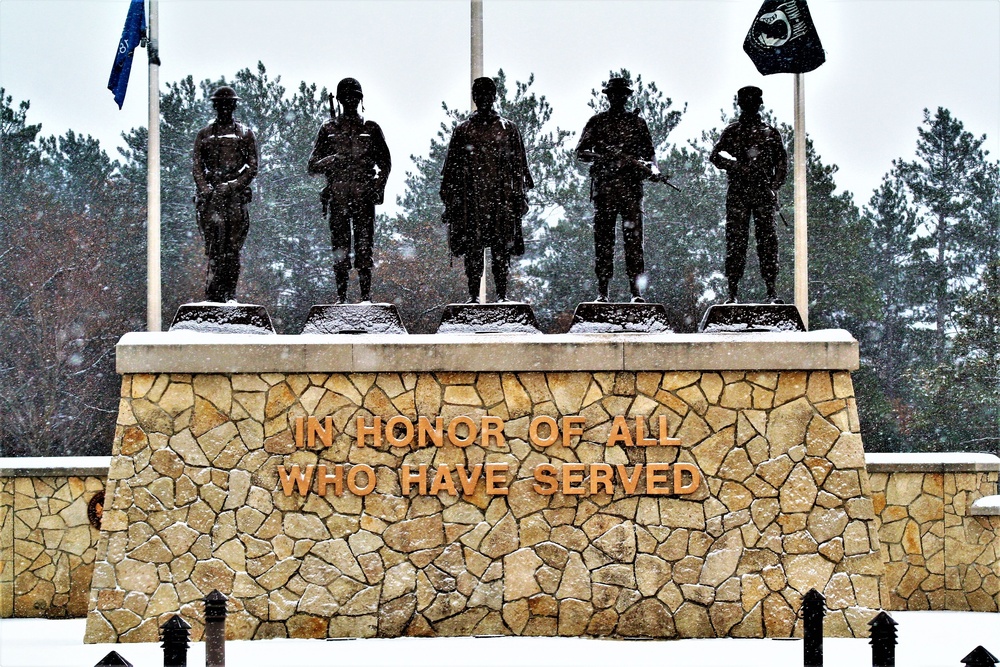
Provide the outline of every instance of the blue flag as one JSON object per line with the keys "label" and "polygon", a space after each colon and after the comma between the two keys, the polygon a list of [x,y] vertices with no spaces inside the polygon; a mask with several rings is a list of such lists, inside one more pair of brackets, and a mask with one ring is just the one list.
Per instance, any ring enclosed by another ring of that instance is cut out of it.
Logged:
{"label": "blue flag", "polygon": [[135,48],[139,45],[145,31],[144,0],[131,0],[121,39],[117,50],[108,85],[108,89],[114,92],[114,98],[120,109],[122,108],[127,88]]}

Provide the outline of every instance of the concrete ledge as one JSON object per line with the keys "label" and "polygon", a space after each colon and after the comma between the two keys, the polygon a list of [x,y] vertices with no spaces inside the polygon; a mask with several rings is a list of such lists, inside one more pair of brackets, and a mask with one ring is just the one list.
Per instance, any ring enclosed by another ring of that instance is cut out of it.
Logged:
{"label": "concrete ledge", "polygon": [[975,500],[969,510],[969,514],[973,516],[1000,516],[1000,495],[995,495],[991,496],[985,496]]}
{"label": "concrete ledge", "polygon": [[75,477],[92,476],[104,477],[108,475],[111,456],[94,456],[92,457],[42,457],[0,458],[0,477],[14,477],[71,476]]}
{"label": "concrete ledge", "polygon": [[960,453],[866,453],[866,468],[869,473],[916,472],[1000,472],[1000,457],[988,454]]}
{"label": "concrete ledge", "polygon": [[234,334],[203,334],[190,332],[130,333],[122,337],[116,349],[118,373],[263,373],[498,371],[520,372],[541,371],[834,370],[852,371],[859,367],[858,342],[843,329],[807,332],[724,334],[617,334],[520,336],[514,335],[410,335],[406,337],[378,335],[279,335],[266,337]]}

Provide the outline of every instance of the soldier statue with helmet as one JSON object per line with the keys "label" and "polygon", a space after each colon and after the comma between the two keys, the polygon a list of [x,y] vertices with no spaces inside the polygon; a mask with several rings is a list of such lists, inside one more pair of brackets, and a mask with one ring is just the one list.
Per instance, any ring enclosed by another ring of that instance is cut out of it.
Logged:
{"label": "soldier statue with helmet", "polygon": [[258,156],[254,134],[247,126],[234,120],[234,114],[239,98],[233,88],[223,85],[210,96],[216,113],[216,119],[198,133],[193,150],[193,175],[196,186],[197,223],[204,237],[208,268],[205,296],[207,301],[222,302],[234,300],[240,271],[240,253],[249,229],[248,203],[252,200],[251,183],[258,172]]}
{"label": "soldier statue with helmet", "polygon": [[320,128],[308,165],[309,173],[325,175],[327,183],[322,195],[324,215],[329,215],[338,303],[346,303],[349,272],[352,266],[358,271],[361,301],[371,301],[372,251],[374,232],[375,205],[383,203],[385,187],[391,167],[391,159],[382,131],[377,123],[364,120],[357,110],[364,97],[360,83],[355,78],[345,78],[337,84],[336,99],[343,108],[342,114],[334,112],[331,99],[331,119]]}
{"label": "soldier statue with helmet", "polygon": [[737,103],[741,110],[739,118],[724,129],[710,156],[712,164],[727,172],[729,182],[726,203],[726,246],[725,269],[729,292],[727,303],[737,303],[739,283],[744,273],[749,236],[750,218],[753,217],[760,270],[766,284],[767,298],[773,304],[780,304],[775,285],[778,273],[778,242],[773,215],[777,206],[777,191],[785,181],[787,174],[787,155],[780,135],[776,129],[761,119],[759,109],[762,104],[762,90],[754,86],[746,86],[737,91]]}

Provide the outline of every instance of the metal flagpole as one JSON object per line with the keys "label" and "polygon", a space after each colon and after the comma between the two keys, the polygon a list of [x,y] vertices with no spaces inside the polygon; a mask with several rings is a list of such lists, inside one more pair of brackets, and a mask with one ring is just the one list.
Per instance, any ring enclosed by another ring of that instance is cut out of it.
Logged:
{"label": "metal flagpole", "polygon": [[[471,0],[471,65],[470,92],[472,82],[483,76],[483,0]],[[487,286],[486,276],[487,266],[487,249],[483,247],[483,269],[480,283],[479,302],[483,305],[487,300],[486,290]],[[470,108],[475,111],[475,101],[471,102]]]}
{"label": "metal flagpole", "polygon": [[147,47],[149,58],[148,121],[147,172],[147,331],[161,331],[161,282],[160,259],[160,140],[158,72],[160,62],[158,56],[158,0],[148,0],[148,40]]}
{"label": "metal flagpole", "polygon": [[794,151],[793,155],[794,171],[794,300],[807,331],[809,326],[808,277],[807,209],[806,166],[806,140],[803,73],[794,73]]}

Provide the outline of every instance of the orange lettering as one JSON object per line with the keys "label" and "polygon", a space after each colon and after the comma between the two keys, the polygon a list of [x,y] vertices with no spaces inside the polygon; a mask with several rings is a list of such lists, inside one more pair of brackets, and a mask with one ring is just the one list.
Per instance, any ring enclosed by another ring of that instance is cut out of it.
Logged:
{"label": "orange lettering", "polygon": [[506,481],[506,474],[509,467],[505,464],[486,464],[485,468],[486,476],[486,489],[487,495],[508,495],[508,489],[504,484]]}
{"label": "orange lettering", "polygon": [[669,489],[656,485],[668,483],[669,479],[667,474],[670,468],[669,464],[663,463],[650,463],[646,465],[646,487],[648,495],[665,495],[670,493]]}
{"label": "orange lettering", "polygon": [[605,463],[591,464],[590,471],[590,494],[597,494],[599,491],[599,487],[603,487],[606,494],[614,495],[613,478],[613,469],[611,465]]}
{"label": "orange lettering", "polygon": [[554,495],[558,489],[558,479],[556,475],[556,468],[550,464],[540,464],[535,467],[533,475],[536,482],[533,486],[533,490],[541,495]]}
{"label": "orange lettering", "polygon": [[629,477],[625,466],[619,463],[616,467],[617,470],[626,494],[630,495],[634,494],[638,485],[643,466],[643,464],[637,464],[633,471],[633,476]]}
{"label": "orange lettering", "polygon": [[382,443],[382,430],[381,417],[377,416],[373,417],[373,425],[370,427],[365,424],[365,419],[362,415],[357,418],[357,441],[358,447],[365,447],[365,436],[372,435],[372,445],[375,447],[380,447]]}
{"label": "orange lettering", "polygon": [[[552,416],[542,415],[532,420],[529,427],[529,438],[532,443],[540,447],[547,447],[554,444],[559,438],[558,427],[556,420]],[[543,424],[549,425],[549,436],[543,439],[539,434],[539,426]]]}
{"label": "orange lettering", "polygon": [[[470,417],[463,415],[453,418],[448,427],[448,437],[450,442],[457,447],[465,447],[473,443],[478,435],[478,429],[473,421]],[[458,434],[458,426],[465,425],[468,431],[467,437],[463,438]]]}
{"label": "orange lettering", "polygon": [[415,473],[411,471],[410,465],[406,464],[402,468],[400,483],[403,495],[409,495],[411,486],[415,483],[418,485],[418,495],[427,495],[427,464],[419,464]]}
{"label": "orange lettering", "polygon": [[[412,442],[414,434],[414,430],[413,423],[407,418],[403,416],[395,416],[386,421],[385,432],[385,437],[391,446],[396,447],[408,447]],[[397,437],[395,433],[397,425],[403,427],[403,433],[402,437]]]}
{"label": "orange lettering", "polygon": [[292,465],[290,473],[287,472],[284,465],[279,465],[278,468],[279,477],[283,492],[287,496],[291,496],[294,488],[297,484],[299,495],[307,495],[314,472],[314,465],[308,464],[304,474],[298,464]]}
{"label": "orange lettering", "polygon": [[464,495],[472,495],[482,474],[483,465],[479,464],[474,465],[471,472],[466,476],[465,464],[458,464],[456,467]]}
{"label": "orange lettering", "polygon": [[320,496],[325,496],[327,492],[326,488],[328,484],[334,484],[334,494],[338,496],[342,495],[343,489],[343,465],[338,465],[334,466],[334,475],[327,475],[327,466],[322,464],[317,467],[317,489]]}
{"label": "orange lettering", "polygon": [[585,417],[577,416],[568,416],[562,418],[563,444],[564,447],[571,447],[572,436],[582,436],[583,432],[583,425],[586,421]]}
{"label": "orange lettering", "polygon": [[489,446],[491,440],[495,440],[497,448],[505,446],[505,438],[503,433],[504,423],[500,417],[494,416],[484,416],[482,419],[482,445],[484,448]]}
{"label": "orange lettering", "polygon": [[320,440],[325,447],[332,447],[334,430],[332,417],[326,416],[324,426],[320,426],[319,419],[309,416],[306,423],[308,432],[307,441],[309,449],[314,447],[317,434]]}
{"label": "orange lettering", "polygon": [[421,416],[418,420],[418,447],[421,448],[427,447],[427,438],[429,437],[431,441],[435,446],[439,447],[443,446],[444,426],[442,417],[436,417],[433,427],[428,418]]}
{"label": "orange lettering", "polygon": [[[567,463],[562,465],[562,492],[566,495],[583,495],[587,490],[583,487],[585,464],[580,464]],[[579,486],[575,486],[578,482]]]}
{"label": "orange lettering", "polygon": [[457,491],[450,473],[450,467],[446,464],[438,466],[430,490],[431,495],[435,495],[443,491],[447,492],[450,496],[458,496]]}
{"label": "orange lettering", "polygon": [[[675,463],[673,471],[673,494],[683,495],[693,493],[699,488],[701,480],[701,476],[697,468],[693,465],[689,463]],[[689,473],[692,479],[691,484],[685,486],[683,483],[683,472]]]}
{"label": "orange lettering", "polygon": [[615,446],[620,442],[625,446],[634,446],[631,435],[624,417],[619,415],[614,418],[612,428],[608,438],[606,446],[611,447]]}

